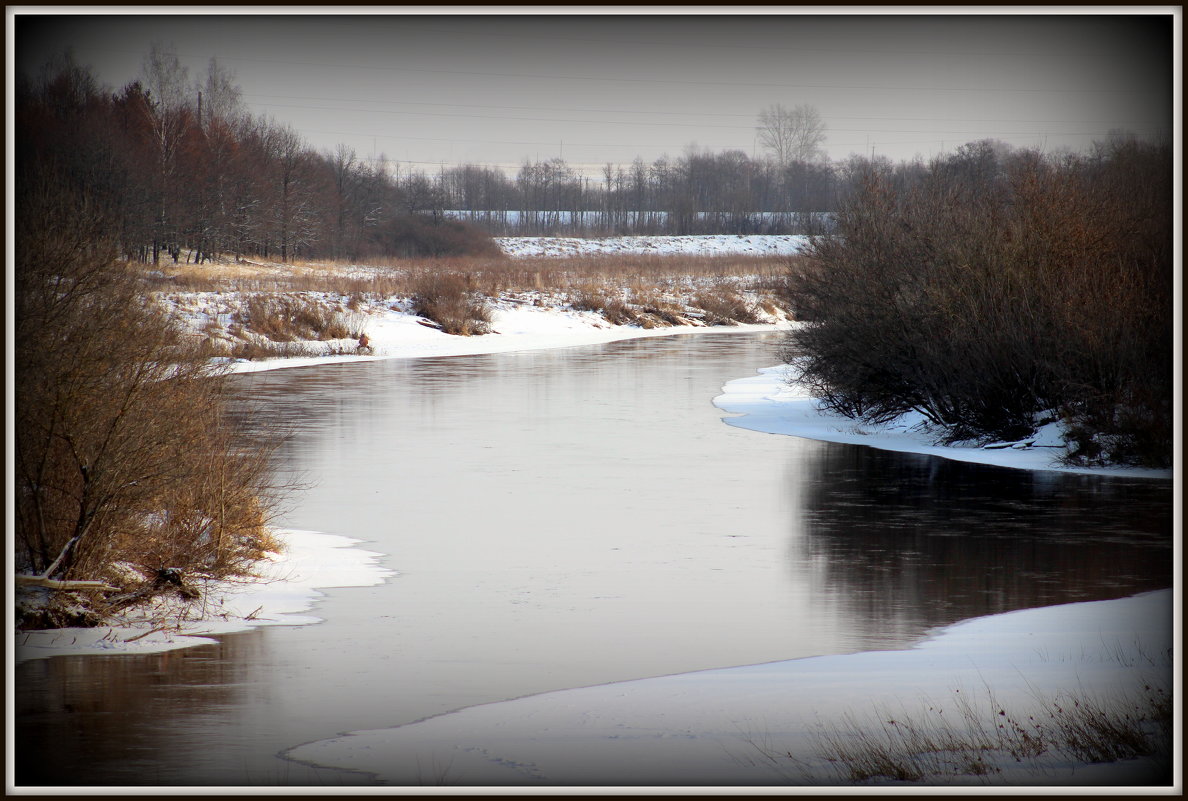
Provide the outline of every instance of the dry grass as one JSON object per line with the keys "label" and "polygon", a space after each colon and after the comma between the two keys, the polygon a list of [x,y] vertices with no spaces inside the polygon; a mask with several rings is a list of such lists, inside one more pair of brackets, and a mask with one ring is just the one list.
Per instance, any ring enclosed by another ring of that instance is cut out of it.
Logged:
{"label": "dry grass", "polygon": [[[758,323],[761,319],[756,308],[735,290],[727,288],[716,292],[702,292],[695,297],[693,303],[707,314],[705,320],[710,325],[734,325],[740,323]],[[771,299],[767,299],[768,304],[774,303]]]}
{"label": "dry grass", "polygon": [[358,323],[324,300],[296,294],[254,294],[246,297],[242,306],[235,316],[235,323],[275,342],[289,342],[315,340],[321,341],[348,338],[358,338],[362,332]]}
{"label": "dry grass", "polygon": [[243,262],[235,264],[208,263],[171,265],[168,274],[153,274],[159,288],[178,291],[241,292],[287,292],[318,291],[365,297],[411,296],[425,275],[452,274],[467,276],[469,289],[492,298],[504,293],[550,290],[568,293],[592,285],[634,286],[640,288],[666,288],[694,281],[706,285],[724,280],[744,288],[771,288],[784,279],[789,257],[775,256],[750,256],[625,255],[527,258],[483,257],[428,259],[380,259],[361,265],[330,262],[304,262],[281,264]]}
{"label": "dry grass", "polygon": [[489,333],[491,329],[492,312],[487,302],[473,290],[473,281],[469,275],[449,272],[421,273],[413,288],[412,308],[414,312],[438,324],[445,333],[464,336],[478,335]]}
{"label": "dry grass", "polygon": [[956,691],[949,709],[931,705],[921,714],[892,713],[884,709],[877,720],[862,722],[848,715],[840,727],[818,734],[817,755],[832,765],[841,781],[851,783],[885,780],[904,782],[926,782],[933,778],[959,776],[984,776],[1001,772],[1000,764],[1030,763],[1047,754],[1082,763],[1100,763],[1154,755],[1161,758],[1170,756],[1172,715],[1170,694],[1147,683],[1132,698],[1104,700],[1070,693],[1038,700],[1030,715],[1011,713],[989,693],[981,704]]}
{"label": "dry grass", "polygon": [[610,324],[651,328],[682,325],[726,325],[764,321],[756,309],[777,316],[787,308],[780,293],[788,257],[689,256],[675,255],[576,256],[528,258],[484,257],[425,259],[389,259],[365,265],[313,261],[285,264],[242,262],[172,265],[168,275],[152,270],[147,273],[157,291],[180,301],[187,293],[236,294],[247,299],[241,304],[216,303],[227,317],[226,329],[216,321],[205,324],[201,333],[208,355],[250,359],[326,355],[326,349],[301,343],[359,338],[364,331],[368,308],[380,306],[418,313],[452,335],[476,335],[490,332],[493,301],[510,298],[539,305],[565,305],[599,314]]}

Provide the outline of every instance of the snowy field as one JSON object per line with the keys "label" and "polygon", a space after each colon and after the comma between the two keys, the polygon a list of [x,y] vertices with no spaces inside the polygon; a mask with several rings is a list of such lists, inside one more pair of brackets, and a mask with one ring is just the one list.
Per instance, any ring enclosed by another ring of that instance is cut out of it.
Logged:
{"label": "snowy field", "polygon": [[672,255],[676,254],[702,256],[738,255],[761,256],[797,254],[807,243],[808,237],[797,235],[691,235],[687,236],[627,236],[592,239],[572,237],[498,237],[494,239],[507,256],[518,257],[615,255]]}

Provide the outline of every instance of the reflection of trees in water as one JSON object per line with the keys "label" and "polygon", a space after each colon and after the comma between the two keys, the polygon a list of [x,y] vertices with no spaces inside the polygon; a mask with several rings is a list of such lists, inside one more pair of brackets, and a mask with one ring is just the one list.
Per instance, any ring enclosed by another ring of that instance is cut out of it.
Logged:
{"label": "reflection of trees in water", "polygon": [[226,637],[220,644],[145,655],[120,655],[109,657],[57,657],[32,661],[21,666],[16,675],[16,775],[19,784],[140,784],[172,781],[168,775],[159,775],[169,754],[161,745],[179,734],[178,728],[193,713],[215,714],[235,703],[242,692],[253,650],[259,648],[255,637]]}
{"label": "reflection of trees in water", "polygon": [[[246,764],[252,758],[245,748],[236,752],[236,760],[228,760],[220,736],[243,728],[239,718],[247,693],[267,693],[268,675],[258,668],[265,663],[263,641],[257,632],[222,637],[217,644],[146,655],[59,657],[31,661],[20,666],[15,675],[16,780],[19,785],[167,785],[216,783],[237,784],[253,781],[277,784],[272,766]],[[209,754],[206,764],[195,758],[204,752]]]}
{"label": "reflection of trees in water", "polygon": [[1121,597],[1138,592],[1172,586],[1172,496],[1169,482],[1123,480],[997,468],[855,446],[830,446],[805,451],[807,460],[790,476],[803,500],[805,556],[814,566],[815,591],[832,598],[859,621],[867,620],[872,638],[891,640],[894,635],[972,617],[1037,606]]}

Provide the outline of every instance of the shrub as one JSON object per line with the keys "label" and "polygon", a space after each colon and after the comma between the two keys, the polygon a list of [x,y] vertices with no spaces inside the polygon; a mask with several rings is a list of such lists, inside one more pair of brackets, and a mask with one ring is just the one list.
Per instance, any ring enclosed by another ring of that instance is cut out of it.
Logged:
{"label": "shrub", "polygon": [[455,273],[425,272],[415,278],[413,289],[412,308],[414,312],[438,324],[445,333],[466,336],[487,334],[491,331],[492,312],[486,301],[475,296],[469,288],[466,276]]}
{"label": "shrub", "polygon": [[291,342],[301,340],[319,340],[357,338],[362,333],[356,320],[354,326],[348,317],[319,300],[295,294],[256,294],[246,296],[243,307],[234,315],[235,321],[243,328],[277,342]]}
{"label": "shrub", "polygon": [[683,316],[683,309],[675,305],[653,289],[637,289],[632,291],[632,299],[637,310],[637,323],[647,329],[658,327],[676,326],[688,324],[688,320]]}
{"label": "shrub", "polygon": [[1112,459],[1166,466],[1171,457],[1171,236],[1169,151],[1135,146],[1126,150],[1052,163],[1025,152],[976,182],[959,170],[969,153],[935,163],[926,180],[912,190],[894,187],[888,175],[873,171],[839,213],[837,234],[813,239],[808,260],[793,267],[788,294],[796,316],[807,323],[792,333],[786,359],[798,358],[803,380],[839,413],[881,421],[915,409],[948,430],[951,439],[1016,439],[1032,431],[1037,416],[1057,409]]}
{"label": "shrub", "polygon": [[735,290],[723,288],[717,291],[700,293],[693,299],[693,305],[705,311],[705,321],[711,325],[734,325],[740,323],[756,324],[762,321],[754,306]]}
{"label": "shrub", "polygon": [[[169,568],[215,575],[237,572],[259,549],[276,495],[270,481],[269,456],[276,441],[267,435],[250,451],[237,446],[235,432],[225,412],[224,385],[197,345],[151,300],[137,274],[117,258],[118,249],[104,238],[107,223],[88,204],[57,191],[42,194],[25,191],[17,236],[15,315],[15,560],[17,570],[56,580],[99,580],[123,588],[130,579],[116,566],[127,562],[148,575]],[[103,600],[88,589],[83,605],[101,611]],[[51,616],[47,620],[99,620],[95,615]]]}
{"label": "shrub", "polygon": [[591,311],[601,314],[611,325],[627,325],[637,322],[639,317],[639,312],[620,297],[587,288],[583,288],[570,293],[570,301],[573,308],[579,310]]}

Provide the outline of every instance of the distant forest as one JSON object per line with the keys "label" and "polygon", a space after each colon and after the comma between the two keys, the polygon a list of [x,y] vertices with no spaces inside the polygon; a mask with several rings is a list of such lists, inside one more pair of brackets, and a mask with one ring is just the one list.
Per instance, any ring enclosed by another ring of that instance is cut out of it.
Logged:
{"label": "distant forest", "polygon": [[[291,127],[247,113],[233,75],[212,59],[205,75],[194,81],[174,54],[154,46],[145,59],[142,79],[113,92],[66,52],[35,75],[18,74],[16,82],[16,163],[19,191],[80,192],[106,213],[127,258],[155,264],[168,260],[255,257],[280,260],[459,255],[491,248],[486,235],[545,235],[822,233],[830,228],[836,212],[874,166],[902,188],[918,183],[931,169],[921,161],[897,164],[857,156],[831,163],[817,151],[811,159],[750,157],[742,151],[688,152],[678,157],[606,165],[598,179],[581,176],[562,159],[525,162],[513,178],[497,168],[475,165],[396,173],[340,144],[333,152],[315,152]],[[1012,153],[1003,143],[982,140],[943,158],[951,170],[994,174]]]}

